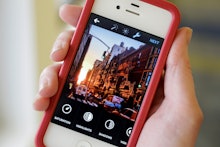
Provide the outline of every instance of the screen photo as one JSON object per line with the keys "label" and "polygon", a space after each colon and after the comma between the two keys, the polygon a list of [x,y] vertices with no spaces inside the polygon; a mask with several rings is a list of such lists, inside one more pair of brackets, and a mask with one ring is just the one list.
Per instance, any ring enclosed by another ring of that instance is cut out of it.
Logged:
{"label": "screen photo", "polygon": [[[94,107],[103,107],[107,111],[134,121],[135,119],[147,87],[159,54],[160,49],[127,37],[93,25],[90,25],[83,38],[80,50],[79,60],[75,62],[70,72],[68,79],[68,90],[66,97]],[[129,112],[131,116],[127,116]]]}
{"label": "screen photo", "polygon": [[148,86],[161,49],[158,45],[158,40],[161,41],[161,38],[157,38],[148,34],[149,38],[144,38],[145,34],[141,31],[101,17],[102,16],[92,15],[82,38],[81,43],[77,52],[70,70],[56,110],[52,122],[102,140],[118,146],[126,146],[128,140],[130,135],[136,118],[140,109],[142,101]]}

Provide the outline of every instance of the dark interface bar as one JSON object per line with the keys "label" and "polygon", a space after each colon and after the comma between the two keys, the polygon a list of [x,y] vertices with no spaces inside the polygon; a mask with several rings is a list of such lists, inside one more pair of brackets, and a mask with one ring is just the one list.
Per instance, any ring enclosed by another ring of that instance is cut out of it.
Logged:
{"label": "dark interface bar", "polygon": [[103,28],[111,31],[122,35],[139,41],[147,44],[152,45],[156,47],[161,48],[164,39],[159,37],[142,31],[131,27],[117,22],[109,19],[107,19],[101,16],[94,14],[92,16],[91,14],[90,23],[88,24],[92,24]]}

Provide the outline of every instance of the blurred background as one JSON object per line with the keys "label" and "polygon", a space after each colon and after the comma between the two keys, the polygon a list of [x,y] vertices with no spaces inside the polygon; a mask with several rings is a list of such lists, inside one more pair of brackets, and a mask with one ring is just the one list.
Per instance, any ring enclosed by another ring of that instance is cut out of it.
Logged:
{"label": "blurred background", "polygon": [[[31,104],[34,100],[35,94],[38,88],[38,78],[42,69],[47,65],[52,63],[49,56],[53,43],[59,33],[68,27],[58,18],[58,8],[64,3],[72,3],[82,5],[82,0],[24,0],[14,1],[0,0],[0,77],[0,146],[5,147],[29,147],[34,146],[34,137],[42,117],[43,113],[34,111]],[[193,28],[194,32],[190,48],[190,55],[193,73],[195,81],[198,99],[204,113],[205,119],[195,147],[220,147],[220,141],[220,89],[220,21],[219,17],[220,11],[220,0],[214,0],[205,1],[197,0],[188,0],[184,1],[170,0],[178,6],[182,14],[182,19],[181,26],[189,26]]]}

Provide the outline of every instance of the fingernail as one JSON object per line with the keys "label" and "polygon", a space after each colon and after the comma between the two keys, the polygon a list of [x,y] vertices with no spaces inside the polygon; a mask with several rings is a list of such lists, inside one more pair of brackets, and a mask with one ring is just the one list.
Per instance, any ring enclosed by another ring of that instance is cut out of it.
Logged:
{"label": "fingernail", "polygon": [[192,29],[188,27],[186,32],[187,40],[188,45],[189,44],[191,40],[193,31]]}

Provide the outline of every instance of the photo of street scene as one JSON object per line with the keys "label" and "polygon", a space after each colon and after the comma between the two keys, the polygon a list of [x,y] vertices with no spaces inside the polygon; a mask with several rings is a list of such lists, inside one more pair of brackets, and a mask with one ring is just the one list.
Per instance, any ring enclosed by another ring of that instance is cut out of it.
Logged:
{"label": "photo of street scene", "polygon": [[101,107],[108,112],[130,120],[134,121],[140,108],[146,90],[149,84],[160,50],[159,48],[152,46],[113,32],[90,24],[85,33],[69,74],[65,86],[65,97],[94,107]]}

